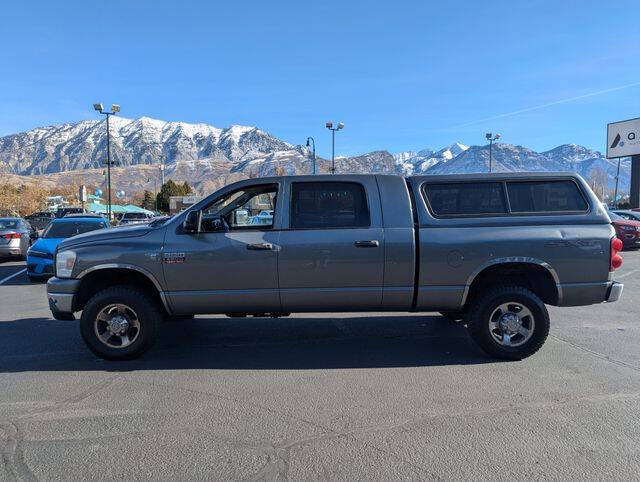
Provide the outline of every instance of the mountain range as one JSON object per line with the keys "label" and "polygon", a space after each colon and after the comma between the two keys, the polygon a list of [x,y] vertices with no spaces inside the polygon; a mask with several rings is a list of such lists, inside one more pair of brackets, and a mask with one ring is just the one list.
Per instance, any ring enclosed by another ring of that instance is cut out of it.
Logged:
{"label": "mountain range", "polygon": [[[144,189],[153,189],[158,184],[160,163],[166,164],[165,177],[180,181],[187,180],[201,193],[208,192],[234,180],[279,174],[309,174],[312,169],[309,153],[304,146],[290,144],[256,127],[234,125],[226,128],[218,128],[210,125],[163,121],[144,117],[133,119],[112,116],[110,120],[111,157],[115,164],[113,172],[118,188],[132,192]],[[41,182],[45,185],[80,183],[99,185],[103,184],[107,141],[105,120],[89,120],[81,122],[38,128],[0,138],[0,174],[11,182]],[[489,146],[472,146],[456,143],[437,150],[428,149],[395,153],[376,151],[352,157],[336,158],[337,172],[350,173],[439,174],[488,172],[489,166]],[[544,152],[537,152],[522,146],[500,143],[492,145],[492,171],[497,172],[526,171],[575,171],[588,180],[593,180],[612,189],[615,183],[617,160],[608,160],[600,153],[575,144],[565,144]],[[630,180],[630,161],[622,160],[620,171],[620,192],[628,191]],[[329,172],[330,161],[318,158],[318,172]]]}

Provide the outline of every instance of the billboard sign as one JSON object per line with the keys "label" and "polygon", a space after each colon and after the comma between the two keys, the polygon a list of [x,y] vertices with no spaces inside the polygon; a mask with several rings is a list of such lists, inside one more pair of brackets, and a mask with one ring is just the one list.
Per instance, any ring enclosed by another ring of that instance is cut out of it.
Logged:
{"label": "billboard sign", "polygon": [[640,118],[633,119],[607,124],[607,159],[624,157],[636,155],[640,155]]}

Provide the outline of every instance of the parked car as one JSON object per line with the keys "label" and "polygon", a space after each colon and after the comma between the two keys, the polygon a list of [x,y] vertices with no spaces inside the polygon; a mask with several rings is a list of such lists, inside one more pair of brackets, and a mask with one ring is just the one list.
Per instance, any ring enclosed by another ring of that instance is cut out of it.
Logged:
{"label": "parked car", "polygon": [[65,207],[63,208],[58,208],[56,212],[56,218],[60,218],[66,216],[70,214],[81,214],[85,212],[83,208],[79,207]]}
{"label": "parked car", "polygon": [[273,220],[274,210],[263,210],[253,217],[250,224],[257,225],[268,225],[272,224]]}
{"label": "parked car", "polygon": [[612,212],[623,218],[623,219],[635,221],[640,221],[640,212],[638,212],[630,210],[614,210],[610,212]]}
{"label": "parked car", "polygon": [[54,254],[57,247],[63,240],[76,235],[109,227],[106,219],[99,215],[84,214],[80,215],[76,214],[72,214],[64,217],[53,220],[43,233],[42,237],[35,242],[28,251],[27,256],[27,275],[30,281],[38,281],[53,275],[53,264]]}
{"label": "parked car", "polygon": [[31,226],[29,222],[24,219],[17,217],[0,218],[0,257],[8,257],[20,259],[24,259],[30,246],[38,237],[37,231]]}
{"label": "parked car", "polygon": [[123,225],[146,223],[153,219],[153,215],[145,213],[129,212],[128,213],[124,213],[120,219],[119,224]]}
{"label": "parked car", "polygon": [[24,217],[36,230],[41,230],[47,227],[52,220],[55,219],[55,213],[48,211],[42,212],[37,212]]}
{"label": "parked car", "polygon": [[[547,338],[551,321],[545,305],[574,306],[617,301],[624,286],[613,280],[613,271],[622,264],[621,245],[608,216],[585,181],[574,173],[499,173],[491,174],[438,176],[336,175],[249,179],[229,185],[166,221],[83,234],[59,243],[55,261],[55,276],[47,282],[47,297],[55,319],[74,319],[74,312],[81,312],[80,332],[89,349],[101,357],[118,360],[136,357],[152,345],[164,317],[190,317],[195,314],[223,313],[232,316],[261,315],[282,316],[295,312],[393,311],[442,312],[447,318],[464,321],[473,340],[491,356],[507,359],[522,359],[535,353]],[[270,202],[274,212],[270,224],[234,223],[236,210],[254,211]]]}
{"label": "parked car", "polygon": [[627,249],[634,248],[640,248],[640,221],[630,220],[610,210],[609,215],[616,232],[617,237],[622,241],[623,247]]}

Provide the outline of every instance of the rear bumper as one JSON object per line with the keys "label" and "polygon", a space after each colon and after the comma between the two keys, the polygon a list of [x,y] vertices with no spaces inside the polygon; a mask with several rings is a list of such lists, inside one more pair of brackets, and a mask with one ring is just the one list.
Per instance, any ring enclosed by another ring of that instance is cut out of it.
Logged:
{"label": "rear bumper", "polygon": [[604,302],[612,302],[616,301],[620,298],[623,288],[623,284],[615,281],[606,281],[608,282],[590,283],[570,283],[557,285],[561,294],[559,306],[579,306],[597,304]]}
{"label": "rear bumper", "polygon": [[80,280],[72,279],[63,279],[52,277],[47,281],[47,296],[50,309],[52,313],[73,314],[74,298],[79,290]]}
{"label": "rear bumper", "polygon": [[19,256],[23,255],[20,245],[16,246],[10,245],[2,245],[4,246],[0,246],[0,256]]}
{"label": "rear bumper", "polygon": [[606,301],[609,302],[614,302],[618,300],[621,296],[623,291],[624,285],[621,283],[613,281],[611,285],[608,292]]}

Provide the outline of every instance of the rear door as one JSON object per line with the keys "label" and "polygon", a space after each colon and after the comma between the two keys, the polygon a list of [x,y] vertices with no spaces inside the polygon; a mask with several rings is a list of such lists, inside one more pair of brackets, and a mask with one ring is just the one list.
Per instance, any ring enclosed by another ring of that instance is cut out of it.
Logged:
{"label": "rear door", "polygon": [[374,176],[316,176],[300,178],[287,179],[283,227],[279,239],[278,272],[281,300],[284,311],[331,311],[336,310],[353,311],[379,308],[382,302],[384,247],[384,241],[378,187]]}

